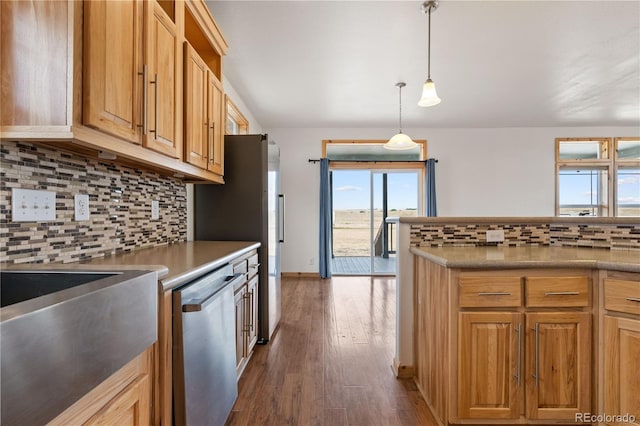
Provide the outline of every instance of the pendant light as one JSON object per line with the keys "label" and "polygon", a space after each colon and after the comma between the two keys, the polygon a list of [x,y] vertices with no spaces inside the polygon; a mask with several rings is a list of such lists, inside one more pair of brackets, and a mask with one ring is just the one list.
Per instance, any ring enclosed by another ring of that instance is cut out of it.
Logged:
{"label": "pendant light", "polygon": [[430,0],[424,2],[422,5],[422,12],[428,15],[428,74],[427,79],[423,86],[422,96],[418,103],[418,106],[425,107],[433,106],[439,104],[441,101],[436,92],[435,84],[432,80],[430,74],[430,47],[431,13],[437,9],[438,5],[438,0]]}
{"label": "pendant light", "polygon": [[401,92],[402,88],[407,85],[403,82],[399,82],[395,85],[399,88],[399,133],[393,136],[388,142],[383,145],[385,149],[396,150],[407,150],[413,148],[417,145],[410,137],[402,132],[402,99]]}

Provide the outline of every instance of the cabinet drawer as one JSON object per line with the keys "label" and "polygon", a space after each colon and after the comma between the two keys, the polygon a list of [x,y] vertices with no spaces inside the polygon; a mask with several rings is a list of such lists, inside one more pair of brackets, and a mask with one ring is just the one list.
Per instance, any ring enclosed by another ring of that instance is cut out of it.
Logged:
{"label": "cabinet drawer", "polygon": [[257,253],[254,254],[247,259],[248,265],[248,273],[249,277],[250,277],[257,274],[260,266]]}
{"label": "cabinet drawer", "polygon": [[614,311],[623,312],[631,314],[640,315],[640,281],[635,281],[611,279],[604,279],[605,305],[605,309]]}
{"label": "cabinet drawer", "polygon": [[527,277],[525,283],[526,307],[584,307],[589,306],[589,278],[584,276],[574,277],[569,276],[565,277]]}
{"label": "cabinet drawer", "polygon": [[247,261],[248,260],[244,259],[240,261],[233,264],[233,273],[235,274],[242,273],[246,274],[248,272]]}
{"label": "cabinet drawer", "polygon": [[460,277],[460,288],[459,301],[460,307],[519,307],[522,303],[521,277]]}

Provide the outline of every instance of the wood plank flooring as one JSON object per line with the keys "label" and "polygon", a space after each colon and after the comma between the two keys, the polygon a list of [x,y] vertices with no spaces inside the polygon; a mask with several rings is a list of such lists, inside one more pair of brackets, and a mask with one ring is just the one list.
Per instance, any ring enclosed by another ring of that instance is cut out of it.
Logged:
{"label": "wood plank flooring", "polygon": [[282,317],[279,329],[268,345],[257,347],[239,383],[239,396],[226,425],[325,425],[329,426],[352,425],[436,425],[412,380],[396,379],[391,369],[395,343],[395,280],[391,278],[351,277],[335,277],[330,280],[286,278],[282,282]]}

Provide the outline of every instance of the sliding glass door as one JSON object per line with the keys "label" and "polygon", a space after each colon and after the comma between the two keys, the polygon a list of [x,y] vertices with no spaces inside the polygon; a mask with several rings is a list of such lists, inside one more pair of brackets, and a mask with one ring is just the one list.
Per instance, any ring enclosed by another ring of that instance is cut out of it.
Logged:
{"label": "sliding glass door", "polygon": [[385,170],[384,169],[331,170],[333,227],[332,244],[332,273],[336,275],[394,275],[396,266],[396,253],[398,222],[392,218],[403,216],[414,216],[421,215],[422,171],[413,169]]}

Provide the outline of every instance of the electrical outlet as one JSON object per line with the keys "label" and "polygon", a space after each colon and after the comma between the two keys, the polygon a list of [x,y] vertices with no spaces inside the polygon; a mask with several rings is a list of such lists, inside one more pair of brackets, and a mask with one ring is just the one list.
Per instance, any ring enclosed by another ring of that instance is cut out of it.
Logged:
{"label": "electrical outlet", "polygon": [[155,201],[155,200],[151,202],[151,219],[154,220],[158,220],[160,215],[159,201]]}
{"label": "electrical outlet", "polygon": [[90,216],[89,205],[89,194],[75,194],[74,198],[75,208],[75,221],[88,221]]}
{"label": "electrical outlet", "polygon": [[314,258],[310,258],[309,261],[309,265],[312,266],[314,265],[315,261],[315,259]]}
{"label": "electrical outlet", "polygon": [[55,221],[56,217],[56,209],[55,205],[56,193],[51,191],[31,190],[16,188],[12,188],[12,221],[17,222],[42,221]]}
{"label": "electrical outlet", "polygon": [[504,230],[488,230],[486,233],[486,241],[489,242],[504,242],[505,237],[504,236]]}

